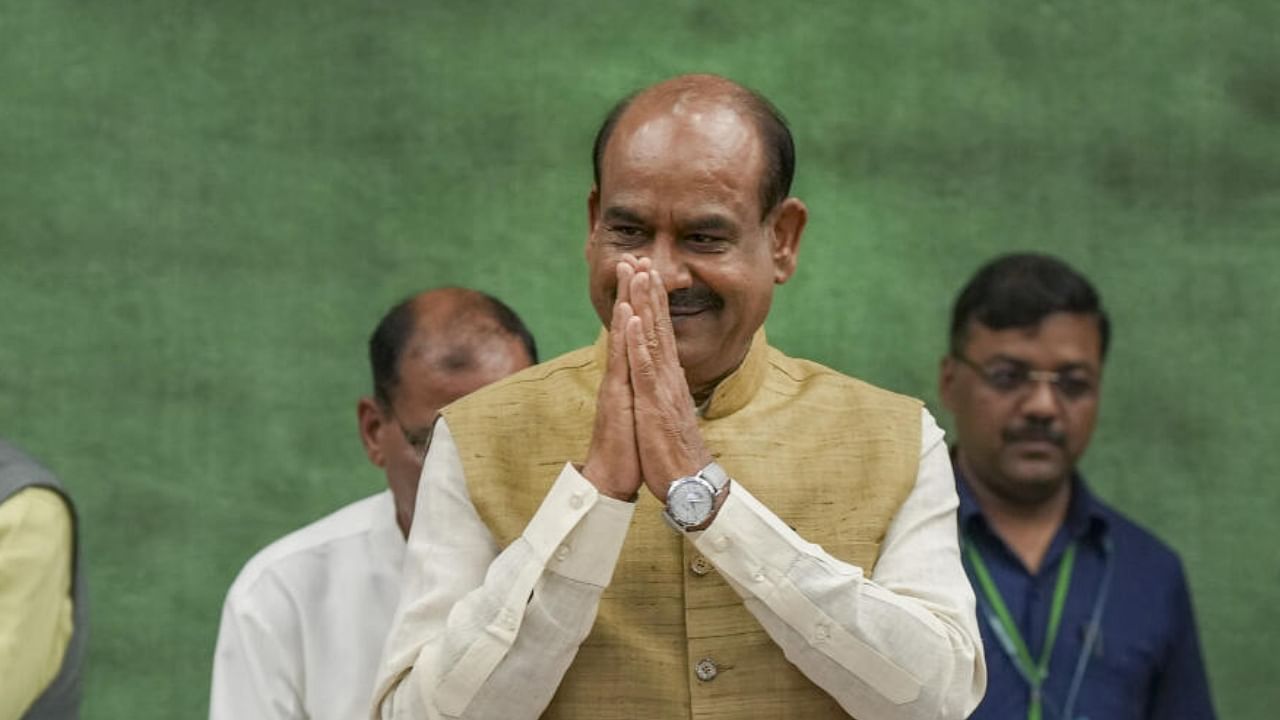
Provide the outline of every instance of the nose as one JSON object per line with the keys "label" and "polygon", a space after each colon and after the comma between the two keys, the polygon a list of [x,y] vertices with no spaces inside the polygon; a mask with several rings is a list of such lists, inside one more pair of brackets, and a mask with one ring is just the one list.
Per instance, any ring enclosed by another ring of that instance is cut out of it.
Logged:
{"label": "nose", "polygon": [[652,244],[647,255],[653,267],[660,275],[667,291],[689,288],[692,284],[692,276],[684,257],[675,240],[666,234],[658,236]]}
{"label": "nose", "polygon": [[1044,378],[1032,378],[1029,382],[1030,386],[1022,402],[1022,412],[1027,416],[1052,419],[1058,416],[1060,412],[1060,401],[1053,383],[1049,380]]}

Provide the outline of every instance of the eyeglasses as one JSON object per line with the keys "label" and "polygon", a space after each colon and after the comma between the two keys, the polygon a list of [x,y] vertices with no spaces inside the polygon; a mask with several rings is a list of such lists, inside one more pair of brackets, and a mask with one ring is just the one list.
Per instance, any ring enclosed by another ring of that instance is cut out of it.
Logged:
{"label": "eyeglasses", "polygon": [[990,367],[985,367],[958,353],[952,353],[952,357],[971,369],[992,389],[1002,394],[1013,395],[1027,392],[1036,382],[1047,382],[1064,400],[1078,400],[1090,396],[1096,392],[1096,385],[1093,379],[1083,375],[1077,370],[1054,371],[1033,369],[1021,363],[1005,361]]}
{"label": "eyeglasses", "polygon": [[414,452],[418,463],[423,463],[432,438],[435,423],[434,421],[423,429],[412,431],[408,430],[406,426],[398,417],[393,408],[388,405],[387,409],[393,420],[399,429],[404,439]]}

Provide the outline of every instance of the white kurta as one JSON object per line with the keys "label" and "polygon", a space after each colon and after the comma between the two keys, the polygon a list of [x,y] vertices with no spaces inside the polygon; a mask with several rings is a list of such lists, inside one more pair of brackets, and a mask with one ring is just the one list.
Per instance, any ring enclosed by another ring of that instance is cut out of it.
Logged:
{"label": "white kurta", "polygon": [[[546,707],[593,624],[602,589],[609,584],[636,505],[604,497],[568,463],[519,539],[500,550],[470,501],[460,458],[445,420],[437,423],[424,467],[404,569],[401,604],[387,644],[371,717],[387,720],[439,720],[447,718],[534,720]],[[801,671],[855,716],[885,720],[933,720],[966,717],[983,695],[986,678],[973,594],[960,562],[955,516],[958,500],[943,434],[930,414],[922,409],[922,443],[916,484],[888,528],[874,572],[868,575],[801,538],[737,482],[708,530],[689,534],[695,545],[738,592],[749,610]]]}
{"label": "white kurta", "polygon": [[381,650],[396,607],[405,542],[396,524],[392,496],[386,491],[349,505],[268,545],[247,563],[229,590],[224,606],[214,661],[210,714],[211,720],[271,720],[289,718],[348,720],[366,715]]}

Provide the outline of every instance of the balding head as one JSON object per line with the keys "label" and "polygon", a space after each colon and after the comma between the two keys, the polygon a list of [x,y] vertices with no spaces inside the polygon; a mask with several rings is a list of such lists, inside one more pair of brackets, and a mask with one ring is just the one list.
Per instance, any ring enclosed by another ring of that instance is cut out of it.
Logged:
{"label": "balding head", "polygon": [[406,535],[411,522],[422,460],[433,426],[441,409],[458,398],[536,362],[536,345],[522,322],[509,307],[492,297],[473,290],[449,288],[420,293],[397,304],[383,318],[369,340],[369,354],[375,394],[358,402],[358,417],[361,437],[371,462],[384,469],[395,501],[398,524]]}
{"label": "balding head", "polygon": [[761,97],[721,77],[699,75],[679,77],[642,91],[616,108],[597,137],[597,179],[588,196],[588,236],[586,249],[591,300],[602,322],[609,325],[617,295],[617,266],[629,257],[647,259],[666,287],[680,363],[696,398],[707,392],[739,365],[768,313],[775,285],[786,282],[795,271],[798,245],[808,213],[801,201],[788,195],[794,157],[789,133],[774,109]]}
{"label": "balding head", "polygon": [[[448,375],[514,362],[537,363],[537,353],[535,341],[517,314],[502,302],[482,292],[463,288],[444,288],[423,292],[401,301],[383,317],[369,341],[369,354],[375,397],[388,406],[401,379],[402,366],[410,362],[426,371]],[[516,348],[523,348],[524,358],[520,358]]]}
{"label": "balding head", "polygon": [[596,134],[593,150],[593,175],[595,186],[600,186],[605,169],[607,148],[616,130],[637,115],[646,116],[666,110],[677,116],[694,116],[725,126],[728,112],[749,120],[762,154],[763,163],[759,185],[760,210],[762,218],[789,195],[795,168],[795,150],[793,138],[782,114],[771,102],[759,94],[726,78],[706,73],[678,76],[632,94],[617,103],[610,111]]}

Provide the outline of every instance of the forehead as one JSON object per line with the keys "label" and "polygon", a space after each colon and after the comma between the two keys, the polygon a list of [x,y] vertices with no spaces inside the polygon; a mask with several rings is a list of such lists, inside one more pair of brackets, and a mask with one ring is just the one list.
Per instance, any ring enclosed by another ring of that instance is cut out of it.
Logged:
{"label": "forehead", "polygon": [[1101,335],[1098,318],[1092,315],[1061,312],[1048,315],[1039,324],[1026,327],[994,330],[971,318],[966,333],[965,352],[973,361],[982,362],[1002,357],[1021,361],[1033,366],[1049,369],[1070,365],[1082,365],[1096,369],[1101,367]]}
{"label": "forehead", "polygon": [[731,106],[722,103],[688,100],[664,107],[638,107],[627,111],[610,139],[603,156],[600,191],[605,205],[642,205],[657,201],[679,199],[689,203],[710,202],[728,206],[736,212],[750,212],[758,206],[758,190],[764,165],[764,153],[754,124]]}
{"label": "forehead", "polygon": [[527,353],[522,342],[514,336],[504,334],[485,338],[469,350],[467,367],[451,370],[441,368],[442,358],[439,353],[407,352],[401,359],[398,385],[392,390],[392,398],[398,412],[404,412],[406,421],[419,414],[428,420],[445,405],[479,388],[523,368],[529,364]]}

